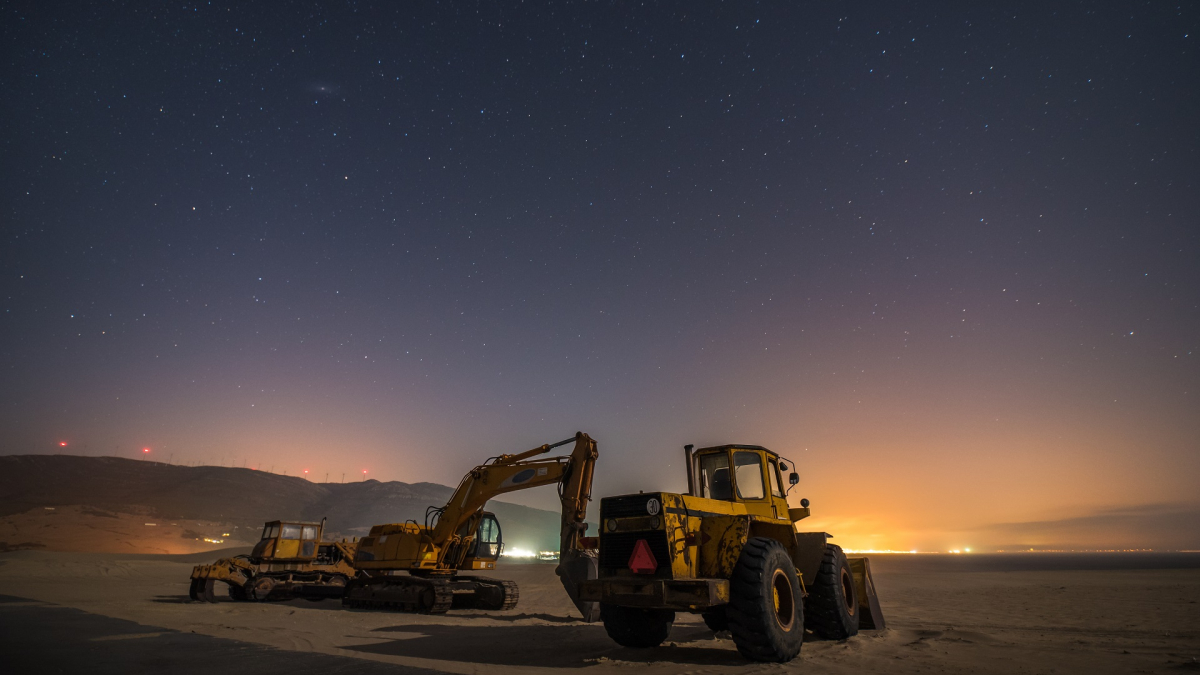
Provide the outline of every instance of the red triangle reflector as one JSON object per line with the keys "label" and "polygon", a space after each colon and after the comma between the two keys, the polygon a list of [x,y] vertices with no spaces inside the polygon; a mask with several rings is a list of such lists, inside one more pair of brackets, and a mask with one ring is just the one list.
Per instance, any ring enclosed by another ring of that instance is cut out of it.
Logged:
{"label": "red triangle reflector", "polygon": [[653,574],[656,570],[658,564],[645,539],[639,539],[636,543],[628,563],[628,568],[636,574]]}

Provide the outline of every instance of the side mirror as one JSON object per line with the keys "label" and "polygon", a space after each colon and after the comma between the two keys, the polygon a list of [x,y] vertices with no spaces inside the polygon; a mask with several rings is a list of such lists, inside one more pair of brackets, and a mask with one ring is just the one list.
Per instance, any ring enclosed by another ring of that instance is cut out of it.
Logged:
{"label": "side mirror", "polygon": [[799,477],[796,472],[792,472],[789,476],[789,483],[792,487],[799,483]]}

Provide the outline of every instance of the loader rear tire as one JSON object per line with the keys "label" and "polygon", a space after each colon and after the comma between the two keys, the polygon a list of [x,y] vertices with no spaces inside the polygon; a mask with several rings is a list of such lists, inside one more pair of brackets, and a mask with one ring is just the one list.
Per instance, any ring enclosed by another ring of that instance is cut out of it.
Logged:
{"label": "loader rear tire", "polygon": [[600,617],[610,638],[622,646],[632,648],[651,648],[659,645],[667,639],[675,618],[674,610],[636,608],[600,603]]}
{"label": "loader rear tire", "polygon": [[726,612],[733,640],[739,652],[747,659],[766,662],[788,662],[798,655],[802,646],[804,634],[804,613],[799,581],[791,558],[780,542],[769,538],[755,537],[749,539],[744,546],[730,580],[730,600]]}
{"label": "loader rear tire", "polygon": [[858,634],[860,618],[855,580],[844,552],[837,545],[827,544],[820,568],[809,588],[809,595],[805,602],[805,628],[812,631],[818,637],[829,640],[843,640]]}

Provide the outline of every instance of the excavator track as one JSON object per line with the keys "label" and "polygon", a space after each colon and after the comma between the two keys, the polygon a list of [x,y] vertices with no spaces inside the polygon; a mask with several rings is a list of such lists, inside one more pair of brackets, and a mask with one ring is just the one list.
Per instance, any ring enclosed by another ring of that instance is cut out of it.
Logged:
{"label": "excavator track", "polygon": [[455,579],[455,592],[453,605],[454,609],[473,609],[503,611],[512,609],[517,605],[519,598],[519,588],[516,582],[485,577],[469,576],[460,576]]}
{"label": "excavator track", "polygon": [[453,582],[448,579],[407,576],[383,576],[353,579],[347,584],[343,597],[343,605],[351,608],[374,609],[385,609],[432,614],[443,614],[451,608],[454,598]]}

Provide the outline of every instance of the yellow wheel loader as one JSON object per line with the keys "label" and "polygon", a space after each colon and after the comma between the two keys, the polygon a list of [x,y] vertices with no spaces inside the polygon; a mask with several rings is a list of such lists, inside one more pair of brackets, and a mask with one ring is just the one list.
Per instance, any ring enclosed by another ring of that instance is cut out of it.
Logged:
{"label": "yellow wheel loader", "polygon": [[341,597],[346,584],[358,572],[352,567],[355,544],[347,542],[322,542],[324,519],[319,523],[284,521],[272,521],[265,523],[262,537],[249,555],[221,559],[209,565],[198,565],[192,570],[189,594],[193,600],[216,601],[215,584],[221,582],[227,583],[229,596],[238,601],[284,600],[299,597],[315,600]]}
{"label": "yellow wheel loader", "polygon": [[[362,608],[386,608],[427,613],[443,613],[452,608],[507,610],[517,605],[519,589],[515,583],[460,572],[494,570],[503,545],[498,521],[483,509],[488,500],[501,494],[546,485],[557,485],[561,502],[560,559],[556,572],[584,618],[592,622],[600,615],[597,605],[577,599],[578,582],[597,578],[595,552],[585,547],[586,513],[597,454],[596,442],[581,431],[571,438],[514,455],[502,454],[469,471],[444,506],[428,509],[423,524],[412,521],[374,526],[359,542],[354,564],[361,574],[347,585],[343,601],[346,606]],[[575,443],[570,455],[534,458],[568,443]]]}
{"label": "yellow wheel loader", "polygon": [[[579,600],[599,603],[601,618],[609,636],[624,647],[649,648],[666,641],[677,611],[700,613],[713,631],[728,630],[740,654],[754,661],[787,662],[799,654],[806,630],[824,639],[845,639],[864,629],[882,629],[884,625],[867,558],[848,559],[826,532],[797,533],[795,523],[811,514],[805,499],[799,508],[789,508],[782,478],[790,463],[764,447],[749,445],[724,445],[694,450],[692,445],[685,446],[688,494],[657,492],[608,497],[601,500],[598,578],[580,583]],[[800,481],[796,472],[789,473],[789,487]]]}

